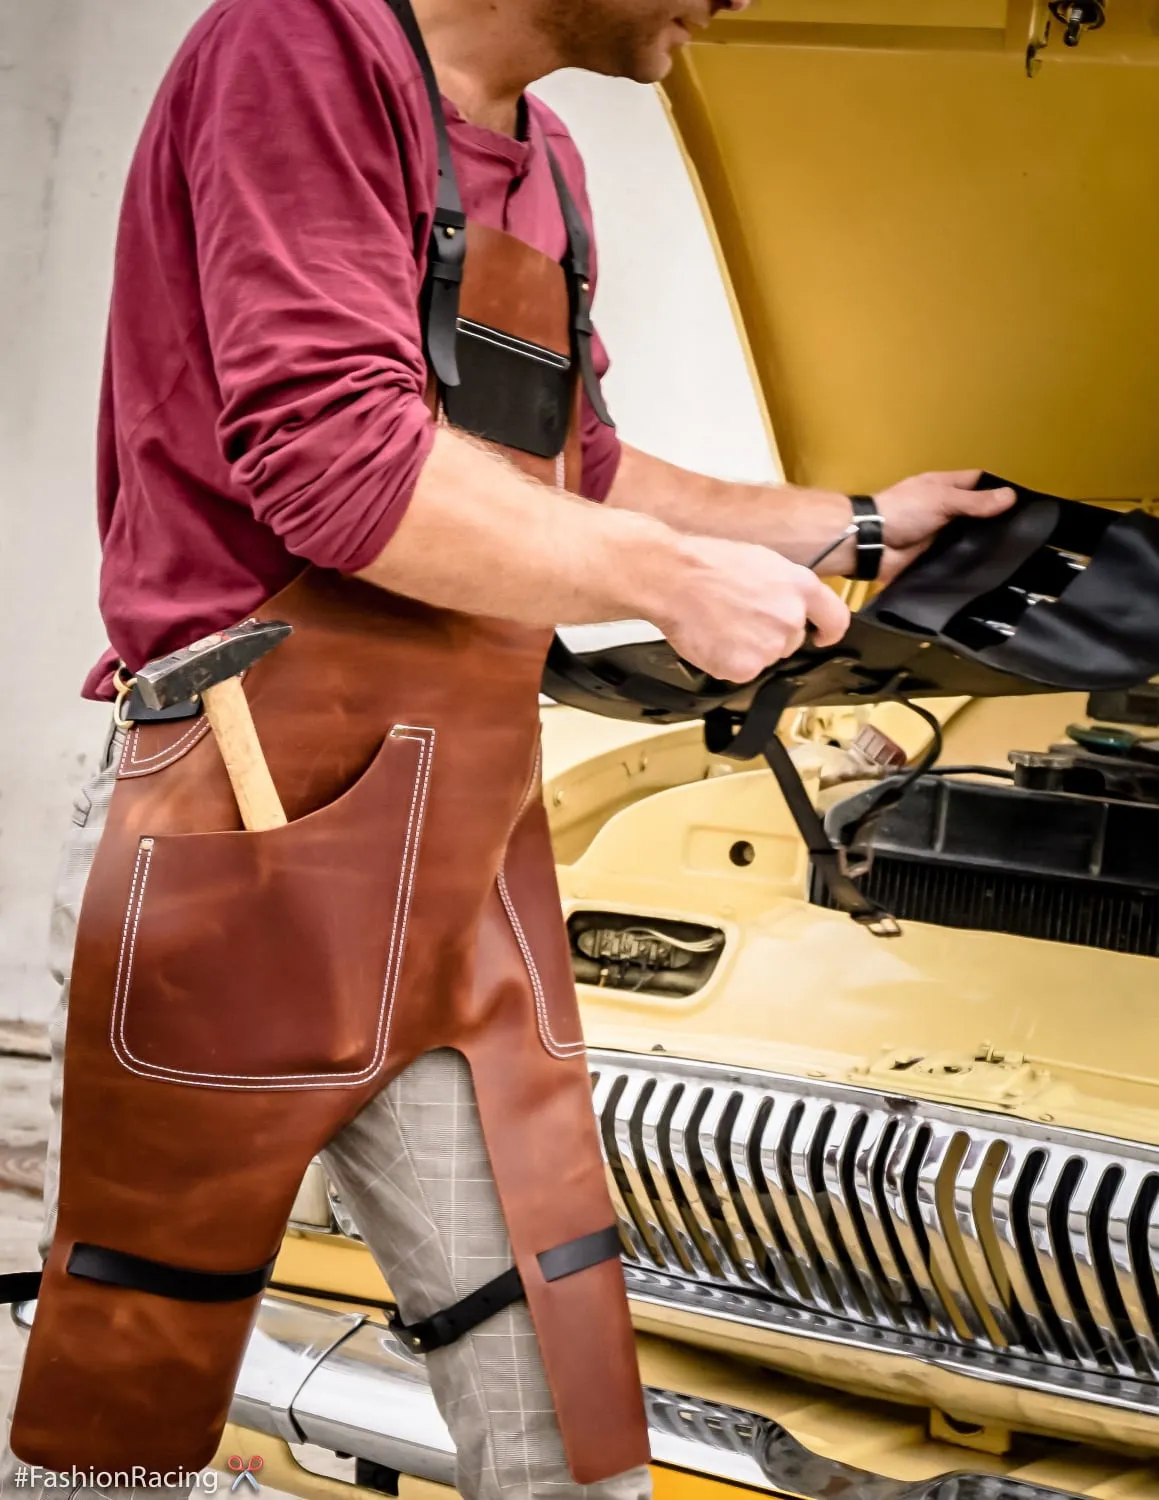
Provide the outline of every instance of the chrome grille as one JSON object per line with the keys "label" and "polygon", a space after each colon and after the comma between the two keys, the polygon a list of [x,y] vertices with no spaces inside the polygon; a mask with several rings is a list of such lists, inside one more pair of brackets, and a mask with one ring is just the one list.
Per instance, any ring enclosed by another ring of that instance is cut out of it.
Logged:
{"label": "chrome grille", "polygon": [[638,1055],[592,1052],[593,1089],[632,1296],[817,1337],[900,1349],[973,1374],[1159,1412],[1159,1149],[836,1084]]}

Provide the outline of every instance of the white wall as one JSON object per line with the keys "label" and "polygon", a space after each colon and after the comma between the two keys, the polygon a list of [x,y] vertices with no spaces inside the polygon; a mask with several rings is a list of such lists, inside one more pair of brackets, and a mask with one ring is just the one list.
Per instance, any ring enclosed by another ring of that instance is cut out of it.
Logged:
{"label": "white wall", "polygon": [[[0,0],[0,660],[5,664],[0,745],[0,1018],[40,1019],[52,997],[43,969],[47,913],[57,853],[72,793],[92,770],[108,714],[77,697],[80,680],[104,642],[95,606],[97,554],[93,510],[93,431],[110,265],[121,181],[150,96],[181,36],[202,8],[201,0]],[[606,391],[626,439],[676,461],[734,477],[770,478],[772,464],[711,251],[657,96],[628,84],[563,73],[540,85],[540,93],[570,124],[587,159],[601,252],[600,327],[615,360]]]}

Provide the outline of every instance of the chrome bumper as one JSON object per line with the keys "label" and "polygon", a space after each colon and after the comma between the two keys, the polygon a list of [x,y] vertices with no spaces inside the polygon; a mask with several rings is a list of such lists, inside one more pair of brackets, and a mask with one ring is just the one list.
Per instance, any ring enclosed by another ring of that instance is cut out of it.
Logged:
{"label": "chrome bumper", "polygon": [[[422,1357],[414,1355],[390,1330],[356,1313],[344,1313],[269,1295],[263,1301],[241,1371],[230,1416],[233,1424],[293,1443],[308,1443],[347,1456],[368,1460],[398,1473],[454,1486],[454,1452],[451,1436],[434,1403]],[[869,1473],[811,1453],[775,1422],[754,1412],[654,1388],[644,1388],[653,1462],[710,1479],[780,1496],[787,1494],[818,1500],[855,1495],[858,1500],[1065,1500],[1074,1494],[1000,1477],[960,1473],[912,1483]],[[36,1304],[28,1303],[13,1308],[15,1321],[30,1327]]]}
{"label": "chrome bumper", "polygon": [[[249,1429],[373,1461],[401,1473],[449,1485],[454,1483],[453,1444],[432,1397],[422,1358],[412,1354],[391,1331],[354,1313],[336,1312],[272,1296],[264,1299],[238,1384],[230,1420]],[[779,1425],[755,1413],[651,1388],[645,1390],[653,1460],[657,1463],[759,1491],[809,1496],[816,1500],[847,1493],[861,1500],[1047,1500],[1062,1493],[990,1476],[953,1475],[916,1485],[865,1473],[808,1452]]]}

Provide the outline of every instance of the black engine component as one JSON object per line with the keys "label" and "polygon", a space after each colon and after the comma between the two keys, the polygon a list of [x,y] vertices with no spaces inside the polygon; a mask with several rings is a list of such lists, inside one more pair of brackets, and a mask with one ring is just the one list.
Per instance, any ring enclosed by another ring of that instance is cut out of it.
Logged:
{"label": "black engine component", "polygon": [[1008,757],[1015,770],[1015,785],[1029,790],[1063,792],[1089,797],[1104,797],[1131,802],[1135,801],[1159,803],[1159,742],[1140,741],[1126,753],[1086,753],[1067,747],[1056,747],[1046,752],[1013,751]]}
{"label": "black engine component", "polygon": [[[899,802],[879,815],[872,830],[867,869],[855,879],[861,890],[899,918],[965,929],[992,931],[1159,957],[1159,779],[1145,764],[1061,747],[1045,755],[1014,754],[1016,785],[933,774],[916,779]],[[880,784],[838,803],[826,817],[826,831],[840,845],[879,793]],[[833,905],[822,880],[813,872],[809,898],[818,905]]]}
{"label": "black engine component", "polygon": [[1087,714],[1094,720],[1109,720],[1115,723],[1155,727],[1159,727],[1159,683],[1147,682],[1127,689],[1097,691],[1088,695]]}
{"label": "black engine component", "polygon": [[634,992],[684,996],[694,994],[708,981],[716,967],[725,944],[725,934],[718,929],[693,923],[603,911],[584,910],[571,913],[567,925],[576,982]]}

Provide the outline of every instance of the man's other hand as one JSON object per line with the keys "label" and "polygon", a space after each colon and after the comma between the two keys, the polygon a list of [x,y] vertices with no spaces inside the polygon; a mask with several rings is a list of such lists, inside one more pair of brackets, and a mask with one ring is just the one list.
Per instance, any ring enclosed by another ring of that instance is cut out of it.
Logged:
{"label": "man's other hand", "polygon": [[876,501],[884,522],[885,553],[881,573],[881,581],[889,581],[925,551],[938,531],[955,516],[991,517],[1000,514],[1014,504],[1015,492],[1009,488],[978,490],[974,488],[981,476],[980,469],[927,473],[905,479],[877,495]]}
{"label": "man's other hand", "polygon": [[803,644],[810,622],[815,628],[815,641],[822,646],[836,644],[848,629],[850,618],[846,605],[808,569],[763,546],[704,537],[683,538],[680,561],[671,578],[671,592],[652,617],[681,656],[717,679],[741,683],[754,679],[772,663],[792,655]]}

